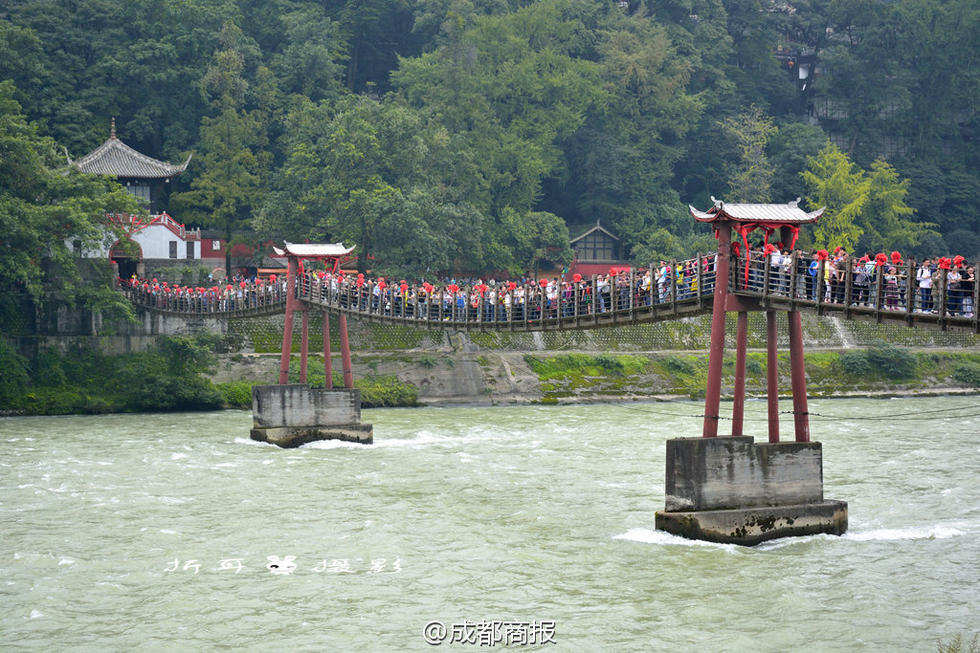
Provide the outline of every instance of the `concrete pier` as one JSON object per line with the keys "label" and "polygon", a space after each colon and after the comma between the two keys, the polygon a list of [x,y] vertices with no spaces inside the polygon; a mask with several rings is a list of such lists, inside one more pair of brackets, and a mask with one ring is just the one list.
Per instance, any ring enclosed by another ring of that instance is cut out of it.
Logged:
{"label": "concrete pier", "polygon": [[286,448],[297,447],[305,443],[319,440],[334,439],[369,444],[373,442],[373,425],[360,423],[360,394],[358,389],[315,389],[305,384],[278,385],[253,386],[252,396],[253,427],[250,433],[252,439],[271,443]]}
{"label": "concrete pier", "polygon": [[840,535],[847,530],[847,503],[842,501],[825,500],[823,496],[821,442],[755,443],[751,436],[704,438],[680,438],[667,441],[665,509],[656,513],[656,528],[691,539],[751,545],[779,537],[825,533]]}

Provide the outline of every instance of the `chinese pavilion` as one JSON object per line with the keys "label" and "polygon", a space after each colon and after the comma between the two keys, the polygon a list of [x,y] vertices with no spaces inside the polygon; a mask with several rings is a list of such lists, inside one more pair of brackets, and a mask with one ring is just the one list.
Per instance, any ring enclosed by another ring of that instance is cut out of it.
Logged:
{"label": "chinese pavilion", "polygon": [[146,202],[151,213],[158,213],[164,192],[164,186],[185,170],[191,158],[190,154],[182,164],[177,165],[163,162],[138,152],[118,139],[116,133],[115,118],[112,118],[110,138],[90,153],[75,161],[71,161],[71,165],[83,172],[114,177],[121,184],[132,194]]}

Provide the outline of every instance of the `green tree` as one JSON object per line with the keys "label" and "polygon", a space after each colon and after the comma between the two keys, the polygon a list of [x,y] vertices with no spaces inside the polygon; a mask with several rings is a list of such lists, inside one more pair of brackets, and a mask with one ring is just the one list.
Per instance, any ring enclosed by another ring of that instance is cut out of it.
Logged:
{"label": "green tree", "polygon": [[771,118],[765,115],[758,106],[754,106],[736,116],[725,119],[722,123],[723,128],[736,145],[738,157],[729,180],[730,193],[728,200],[738,202],[765,203],[771,201],[771,186],[775,171],[766,156],[766,147],[771,137],[778,131]]}
{"label": "green tree", "polygon": [[[249,85],[244,76],[246,55],[253,51],[254,46],[238,27],[230,23],[222,30],[222,43],[226,48],[217,52],[202,80],[201,93],[210,103],[216,115],[202,118],[200,129],[200,145],[202,152],[197,161],[197,173],[191,182],[191,190],[173,195],[171,200],[174,210],[184,212],[188,221],[221,230],[226,240],[232,242],[237,235],[248,227],[261,202],[272,161],[271,153],[267,152],[268,138],[266,129],[268,114],[261,109],[246,110],[245,105],[249,98]],[[226,273],[231,277],[231,255],[228,247],[226,255]]]}
{"label": "green tree", "polygon": [[814,239],[817,244],[827,248],[840,246],[852,252],[863,231],[859,223],[869,197],[871,182],[860,168],[850,161],[846,154],[829,142],[816,156],[809,159],[808,168],[801,174],[808,190],[806,200],[812,208],[825,207],[825,211],[814,227]]}
{"label": "green tree", "polygon": [[934,224],[918,221],[913,218],[915,211],[905,203],[910,183],[910,179],[900,179],[896,170],[886,162],[880,159],[873,162],[869,178],[870,183],[868,201],[862,213],[860,223],[864,231],[859,243],[860,248],[875,251],[897,250],[906,252],[917,247],[929,236],[939,237],[939,233],[934,230]]}
{"label": "green tree", "polygon": [[86,299],[101,301],[113,296],[121,304],[123,299],[112,294],[84,293],[73,245],[92,248],[110,243],[114,239],[104,216],[110,212],[140,212],[138,201],[118,185],[107,178],[83,174],[74,169],[66,169],[64,156],[51,138],[40,136],[37,124],[27,121],[15,99],[16,89],[10,80],[0,83],[0,287],[3,293],[23,293],[36,303],[51,300],[88,306]]}

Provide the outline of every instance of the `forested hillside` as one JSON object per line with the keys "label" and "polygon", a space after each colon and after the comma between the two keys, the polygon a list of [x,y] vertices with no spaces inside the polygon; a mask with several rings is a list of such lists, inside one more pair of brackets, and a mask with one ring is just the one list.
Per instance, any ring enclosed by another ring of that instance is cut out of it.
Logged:
{"label": "forested hillside", "polygon": [[[171,162],[195,155],[170,195],[169,211],[187,224],[290,240],[343,241],[374,257],[375,269],[390,273],[518,271],[569,261],[568,235],[598,221],[622,238],[626,255],[640,262],[709,250],[714,239],[687,216],[686,204],[705,209],[711,195],[729,200],[786,202],[803,195],[805,207],[829,206],[821,226],[803,235],[801,247],[845,245],[851,251],[898,249],[913,255],[956,254],[980,258],[980,216],[972,204],[978,192],[977,109],[980,104],[980,5],[974,0],[537,0],[0,0],[0,83],[0,156],[8,157],[15,143],[43,142],[49,170],[61,146],[78,158],[105,141],[114,115],[119,137],[137,150]],[[8,200],[20,171],[0,162],[0,225],[9,230],[18,219]]]}

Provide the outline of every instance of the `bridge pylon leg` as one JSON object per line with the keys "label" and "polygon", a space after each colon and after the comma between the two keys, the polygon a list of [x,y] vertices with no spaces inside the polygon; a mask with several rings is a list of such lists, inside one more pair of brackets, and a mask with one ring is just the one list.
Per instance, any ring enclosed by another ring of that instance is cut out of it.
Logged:
{"label": "bridge pylon leg", "polygon": [[767,334],[767,388],[768,410],[768,442],[778,444],[780,435],[779,430],[778,368],[777,331],[776,312],[770,310],[766,312]]}
{"label": "bridge pylon leg", "polygon": [[332,378],[331,344],[330,339],[330,317],[329,312],[325,310],[323,313],[323,348],[324,360],[325,388],[329,389],[333,387]]}
{"label": "bridge pylon leg", "polygon": [[717,225],[718,252],[715,269],[716,277],[713,299],[711,341],[710,342],[708,377],[706,387],[704,419],[702,436],[706,438],[717,437],[720,406],[720,398],[725,338],[725,323],[728,293],[731,226],[727,222]]}
{"label": "bridge pylon leg", "polygon": [[743,421],[745,398],[745,376],[747,341],[747,311],[739,311],[737,321],[736,346],[736,359],[732,415],[732,436],[743,436]]}
{"label": "bridge pylon leg", "polygon": [[341,313],[339,317],[340,341],[341,347],[343,378],[345,388],[350,389],[354,388],[353,381],[352,366],[348,332],[347,319],[346,315]]}
{"label": "bridge pylon leg", "polygon": [[809,431],[808,410],[801,315],[799,311],[790,311],[788,315],[789,321],[790,357],[795,430],[795,438],[797,442],[810,442]]}
{"label": "bridge pylon leg", "polygon": [[304,306],[302,313],[301,342],[301,355],[300,378],[300,383],[303,384],[307,383],[308,360],[309,324],[309,312],[308,308]]}
{"label": "bridge pylon leg", "polygon": [[295,293],[296,278],[298,266],[295,257],[289,257],[287,272],[287,292],[284,323],[284,328],[282,348],[280,363],[279,384],[284,385],[288,383],[288,374],[292,343],[293,317],[296,302]]}

